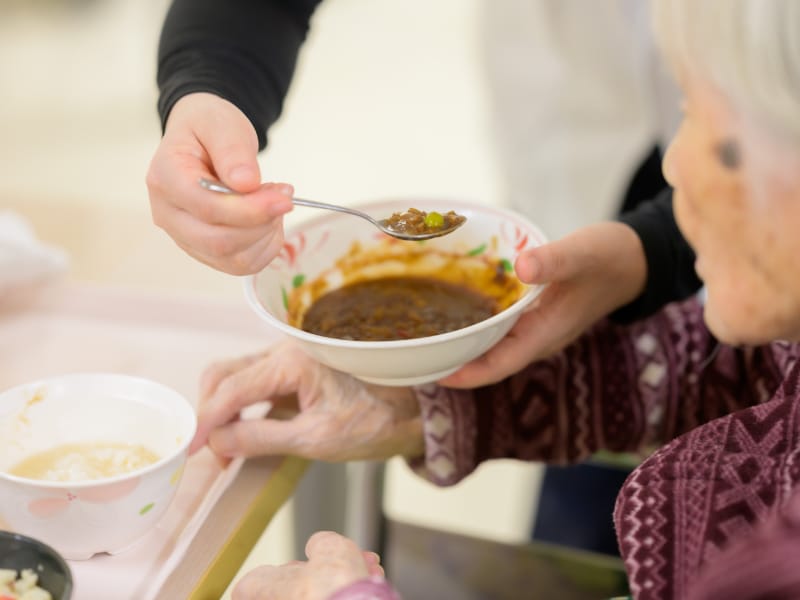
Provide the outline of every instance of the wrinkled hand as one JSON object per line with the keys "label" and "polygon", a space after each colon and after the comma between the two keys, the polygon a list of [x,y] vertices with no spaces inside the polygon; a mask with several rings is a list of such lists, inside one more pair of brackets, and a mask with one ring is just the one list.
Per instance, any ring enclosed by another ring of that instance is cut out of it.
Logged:
{"label": "wrinkled hand", "polygon": [[[198,429],[190,448],[192,453],[207,443],[219,456],[292,455],[327,461],[384,459],[397,455],[412,457],[424,454],[424,443],[419,405],[411,388],[382,387],[368,384],[320,364],[290,342],[283,342],[263,354],[215,364],[206,371],[202,379]],[[242,408],[261,401],[273,402],[273,414],[292,409],[294,416],[287,420],[271,418],[238,420]]]}
{"label": "wrinkled hand", "polygon": [[[209,93],[194,93],[181,98],[171,110],[162,139],[150,164],[147,179],[153,222],[167,232],[182,249],[198,260],[219,270],[238,275],[257,272],[278,254],[283,242],[282,215],[292,210],[292,187],[286,184],[262,183],[257,160],[258,144],[256,132],[247,117],[230,102]],[[198,181],[202,177],[219,180],[242,195],[235,196],[208,191],[199,186]]]}
{"label": "wrinkled hand", "polygon": [[624,223],[608,222],[584,227],[557,241],[528,250],[517,258],[515,268],[518,277],[525,283],[548,284],[528,311],[524,312],[506,336],[485,354],[440,381],[443,386],[469,388],[496,382],[518,371],[534,361],[548,357],[564,348],[598,320],[636,298],[644,288],[647,268],[643,247],[636,233]]}
{"label": "wrinkled hand", "polygon": [[309,538],[305,550],[308,562],[296,561],[280,566],[264,566],[256,568],[245,576],[235,587],[232,596],[234,600],[324,600],[336,591],[370,575],[383,575],[383,570],[379,564],[379,558],[376,554],[361,551],[354,542],[333,532],[317,532]]}

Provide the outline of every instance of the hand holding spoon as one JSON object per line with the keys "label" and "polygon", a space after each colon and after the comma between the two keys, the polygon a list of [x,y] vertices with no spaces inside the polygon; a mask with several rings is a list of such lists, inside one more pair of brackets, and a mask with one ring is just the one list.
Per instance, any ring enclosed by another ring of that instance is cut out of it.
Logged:
{"label": "hand holding spoon", "polygon": [[[442,214],[435,212],[426,212],[411,208],[405,213],[396,213],[385,219],[377,219],[359,210],[348,207],[297,198],[291,199],[295,205],[336,211],[360,217],[367,220],[380,230],[389,235],[403,240],[418,241],[438,237],[451,233],[466,221],[466,217],[457,214],[452,211]],[[219,182],[201,178],[198,183],[205,189],[215,192],[235,195],[237,192]]]}

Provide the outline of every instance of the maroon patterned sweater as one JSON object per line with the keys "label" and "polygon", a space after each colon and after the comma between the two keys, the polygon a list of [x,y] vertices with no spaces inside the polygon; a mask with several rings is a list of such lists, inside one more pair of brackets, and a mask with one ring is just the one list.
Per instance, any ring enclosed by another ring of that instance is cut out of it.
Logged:
{"label": "maroon patterned sweater", "polygon": [[652,318],[625,327],[604,321],[553,359],[536,363],[500,383],[475,390],[449,390],[433,385],[417,388],[425,422],[426,457],[413,465],[419,474],[440,485],[452,485],[471,473],[483,460],[510,458],[562,464],[579,461],[602,449],[646,454],[658,447],[629,477],[618,498],[614,518],[632,593],[636,599],[691,599],[800,598],[800,424],[797,407],[800,394],[800,345],[779,342],[755,348],[719,346],[703,324],[701,304],[694,300],[668,306]]}
{"label": "maroon patterned sweater", "polygon": [[553,359],[539,362],[498,384],[470,391],[445,390],[431,385],[418,390],[426,426],[426,458],[417,471],[439,485],[450,485],[462,479],[484,460],[503,457],[562,464],[578,461],[601,449],[644,453],[669,441],[631,473],[620,494],[614,516],[618,539],[635,598],[800,598],[800,570],[794,564],[800,553],[800,474],[797,407],[800,346],[779,342],[755,348],[718,347],[702,321],[702,307],[695,299],[669,306],[652,318],[627,326],[601,323]]}

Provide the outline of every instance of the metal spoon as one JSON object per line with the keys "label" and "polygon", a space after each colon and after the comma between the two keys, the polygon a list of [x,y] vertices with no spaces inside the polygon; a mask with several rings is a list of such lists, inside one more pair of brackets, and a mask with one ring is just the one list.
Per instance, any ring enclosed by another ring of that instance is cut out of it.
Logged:
{"label": "metal spoon", "polygon": [[[404,240],[418,241],[442,236],[452,232],[463,224],[462,222],[447,228],[438,229],[421,233],[411,233],[397,230],[392,228],[387,219],[376,219],[361,211],[352,208],[315,201],[296,198],[292,198],[293,204],[301,206],[330,210],[345,213],[363,218],[388,235]],[[239,193],[221,183],[204,178],[199,178],[200,186],[210,191],[234,195]]]}

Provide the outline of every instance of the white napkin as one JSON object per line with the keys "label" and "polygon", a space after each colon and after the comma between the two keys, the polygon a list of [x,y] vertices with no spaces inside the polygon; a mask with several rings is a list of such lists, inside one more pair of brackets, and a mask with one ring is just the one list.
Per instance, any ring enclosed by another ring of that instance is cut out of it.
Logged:
{"label": "white napkin", "polygon": [[19,215],[8,211],[0,211],[0,296],[19,288],[26,288],[53,278],[66,270],[68,263],[67,254],[61,249],[45,244],[38,240],[29,223]]}

